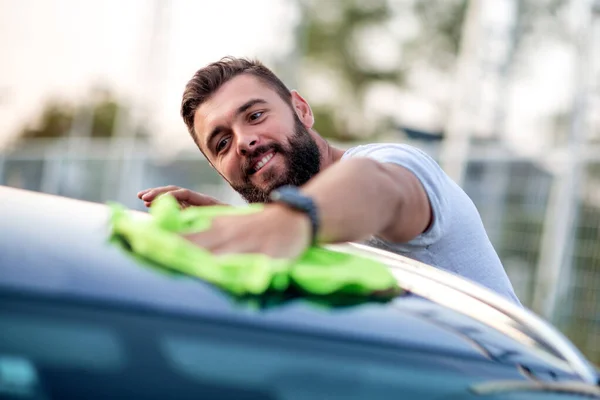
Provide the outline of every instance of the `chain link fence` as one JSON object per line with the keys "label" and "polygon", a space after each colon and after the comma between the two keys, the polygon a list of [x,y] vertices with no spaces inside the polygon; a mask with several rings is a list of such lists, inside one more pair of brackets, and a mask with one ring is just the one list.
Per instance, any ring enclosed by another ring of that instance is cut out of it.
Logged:
{"label": "chain link fence", "polygon": [[[535,296],[540,279],[544,279],[547,272],[545,262],[549,259],[543,255],[550,247],[544,247],[544,235],[568,210],[551,206],[552,191],[557,183],[554,174],[543,166],[549,163],[544,159],[528,159],[512,156],[507,156],[502,159],[469,161],[463,186],[478,208],[487,231],[523,304],[537,312],[543,313],[535,304]],[[566,256],[560,270],[551,314],[546,316],[562,331],[596,364],[600,364],[600,151],[596,157],[584,161],[578,193],[573,196],[573,209],[572,233],[567,231],[565,243],[552,243],[553,246],[563,246]],[[553,170],[562,170],[564,166],[555,164]]]}

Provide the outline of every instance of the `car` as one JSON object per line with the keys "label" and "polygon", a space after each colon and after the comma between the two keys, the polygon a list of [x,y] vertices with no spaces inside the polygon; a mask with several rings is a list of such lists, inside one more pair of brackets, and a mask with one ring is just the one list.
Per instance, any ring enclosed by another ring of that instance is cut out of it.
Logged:
{"label": "car", "polygon": [[7,187],[0,188],[0,398],[5,399],[383,399],[561,399],[600,398],[599,374],[592,364],[555,328],[529,311],[470,281],[404,257],[355,243],[327,246],[333,250],[358,254],[385,262],[404,291],[392,300],[337,301],[298,295],[287,298],[273,294],[249,298],[239,298],[196,278],[172,274],[145,265],[109,241],[109,206]]}

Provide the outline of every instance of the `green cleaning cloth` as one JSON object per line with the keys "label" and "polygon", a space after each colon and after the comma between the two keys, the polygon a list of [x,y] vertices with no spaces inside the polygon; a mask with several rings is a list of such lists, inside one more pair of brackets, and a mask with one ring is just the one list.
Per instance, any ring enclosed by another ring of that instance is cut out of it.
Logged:
{"label": "green cleaning cloth", "polygon": [[370,296],[376,295],[389,296],[397,295],[400,291],[394,277],[385,265],[369,258],[338,252],[316,246],[310,247],[296,260],[275,259],[262,254],[237,254],[215,255],[183,238],[180,234],[203,231],[209,228],[213,218],[228,215],[239,215],[261,211],[264,205],[251,205],[243,207],[219,206],[192,207],[181,210],[176,200],[171,195],[162,195],[151,206],[149,219],[130,212],[120,204],[111,204],[111,214],[112,236],[120,239],[138,259],[147,260],[167,270],[199,278],[236,295],[260,295],[269,291],[284,292],[295,288],[311,295],[347,295]]}

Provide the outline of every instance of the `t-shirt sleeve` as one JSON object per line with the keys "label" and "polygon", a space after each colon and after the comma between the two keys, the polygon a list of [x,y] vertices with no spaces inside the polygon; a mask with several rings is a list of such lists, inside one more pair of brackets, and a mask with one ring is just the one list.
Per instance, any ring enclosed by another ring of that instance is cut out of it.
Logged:
{"label": "t-shirt sleeve", "polygon": [[428,246],[436,242],[448,231],[448,213],[451,211],[447,200],[450,197],[448,191],[459,189],[444,172],[438,164],[431,157],[421,150],[405,144],[371,144],[355,147],[345,152],[343,159],[354,157],[367,157],[383,163],[391,163],[399,165],[412,172],[419,180],[424,188],[429,200],[432,211],[432,222],[427,230],[409,242],[404,244],[409,246],[422,247]]}

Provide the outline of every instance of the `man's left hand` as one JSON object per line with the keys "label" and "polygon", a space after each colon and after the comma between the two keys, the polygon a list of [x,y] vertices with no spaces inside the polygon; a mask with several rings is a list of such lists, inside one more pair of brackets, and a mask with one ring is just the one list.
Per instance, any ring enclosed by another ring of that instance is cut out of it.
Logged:
{"label": "man's left hand", "polygon": [[184,237],[200,247],[204,248],[215,254],[238,253],[262,253],[275,258],[293,259],[301,255],[311,245],[311,225],[309,217],[302,213],[278,204],[265,205],[264,211],[246,215],[218,217],[213,220],[210,228],[202,232],[184,235]]}

